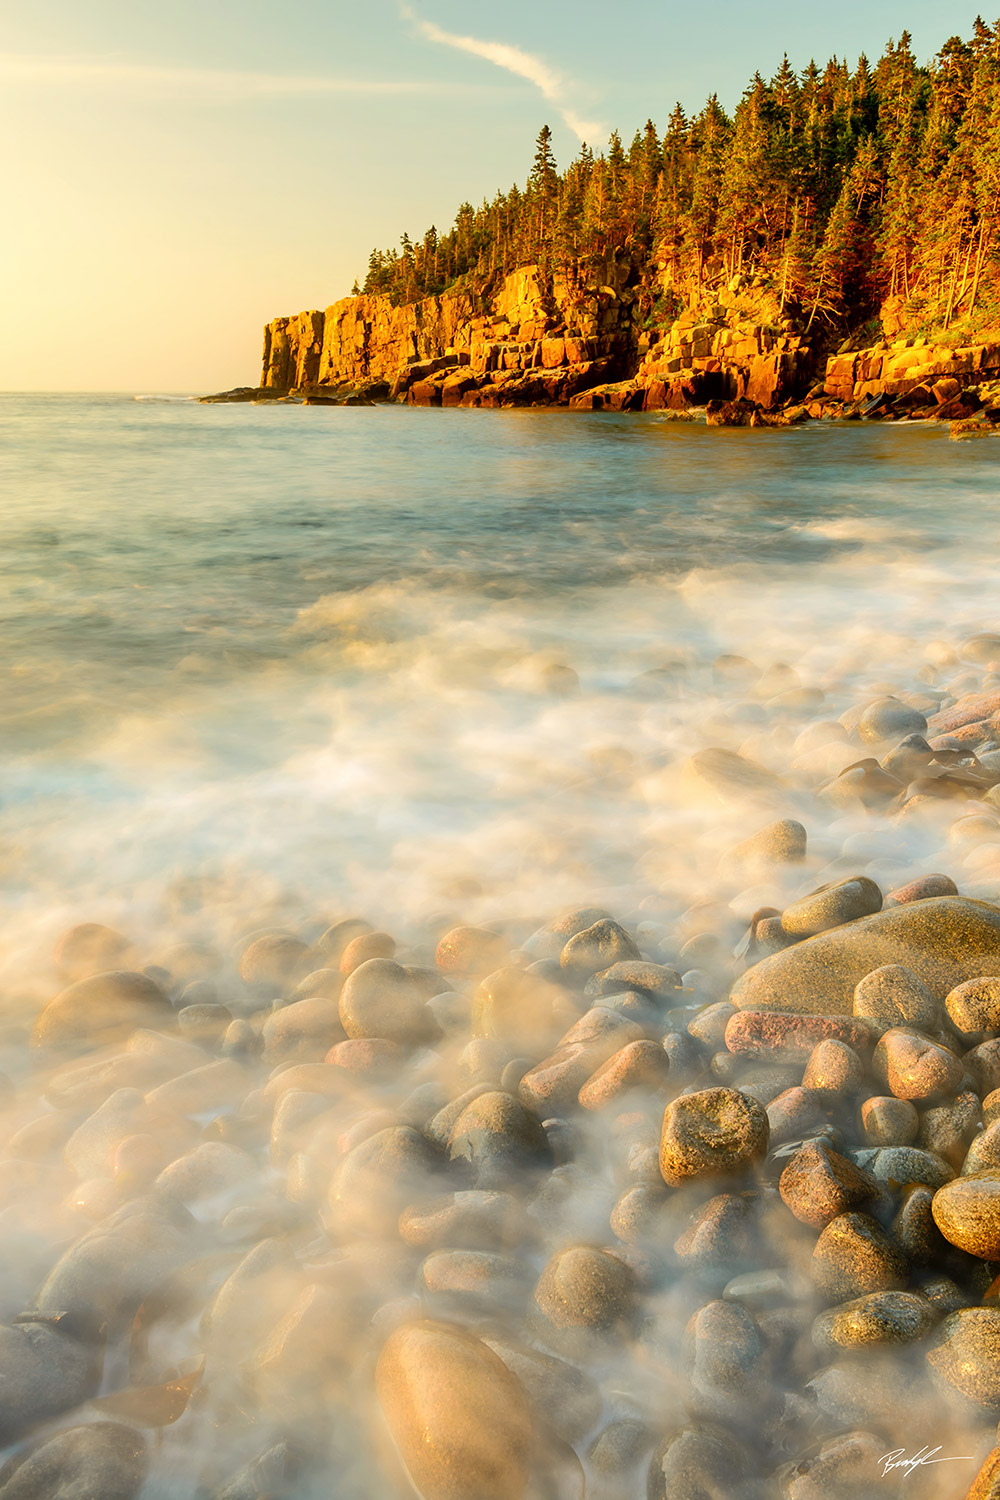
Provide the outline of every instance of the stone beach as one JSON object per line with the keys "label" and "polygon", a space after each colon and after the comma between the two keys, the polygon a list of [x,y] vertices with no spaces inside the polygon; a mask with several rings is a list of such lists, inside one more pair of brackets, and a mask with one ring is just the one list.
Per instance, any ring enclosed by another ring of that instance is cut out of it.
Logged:
{"label": "stone beach", "polygon": [[[464,1500],[854,1500],[885,1495],[944,1500],[995,1496],[1000,1408],[1000,871],[979,853],[1000,847],[997,663],[975,643],[958,643],[950,672],[839,710],[799,692],[793,753],[782,763],[763,741],[702,749],[676,767],[677,784],[734,812],[731,845],[719,859],[719,898],[684,907],[653,895],[629,911],[593,904],[487,922],[457,917],[389,932],[354,911],[284,928],[237,924],[225,942],[119,931],[84,913],[36,963],[38,1002],[11,1002],[2,1033],[0,1204],[11,1252],[0,1334],[0,1500],[303,1499],[347,1493]],[[944,868],[871,854],[892,829],[924,829]],[[809,761],[817,744],[870,763],[863,782]],[[955,1461],[883,1473],[881,1456],[927,1446]]]}

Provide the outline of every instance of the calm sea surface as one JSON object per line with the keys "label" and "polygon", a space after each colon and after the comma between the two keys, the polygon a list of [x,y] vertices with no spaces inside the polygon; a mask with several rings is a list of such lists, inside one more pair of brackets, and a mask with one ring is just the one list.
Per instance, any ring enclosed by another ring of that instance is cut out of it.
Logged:
{"label": "calm sea surface", "polygon": [[936,427],[816,424],[788,431],[728,431],[634,415],[236,406],[70,395],[0,397],[3,587],[0,621],[6,756],[0,827],[8,954],[15,963],[36,930],[75,914],[155,922],[211,909],[233,925],[298,910],[306,921],[354,908],[395,925],[441,909],[486,917],[550,906],[558,899],[693,878],[706,825],[680,851],[666,772],[701,743],[741,743],[759,728],[709,670],[718,653],[740,653],[762,669],[783,662],[826,694],[831,718],[865,693],[906,686],[968,631],[1000,625],[999,443],[953,443]]}

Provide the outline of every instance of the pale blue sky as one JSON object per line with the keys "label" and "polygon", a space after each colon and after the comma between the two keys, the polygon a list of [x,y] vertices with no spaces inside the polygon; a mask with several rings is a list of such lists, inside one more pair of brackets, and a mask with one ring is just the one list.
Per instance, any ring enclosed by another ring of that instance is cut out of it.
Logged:
{"label": "pale blue sky", "polygon": [[330,303],[362,276],[370,248],[448,224],[463,198],[476,202],[526,175],[537,130],[548,121],[562,163],[575,154],[581,129],[598,148],[614,126],[627,138],[650,114],[662,130],[675,99],[695,111],[713,89],[731,109],[755,68],[770,76],[786,49],[794,66],[866,51],[874,61],[888,39],[909,28],[918,57],[930,57],[950,33],[969,34],[978,5],[844,1],[833,7],[668,0],[510,0],[503,6],[434,0],[155,0],[5,0],[0,26],[0,127],[6,140],[4,202],[9,212],[0,244],[0,283],[5,289],[0,389],[208,390],[257,380],[261,323],[272,316]]}

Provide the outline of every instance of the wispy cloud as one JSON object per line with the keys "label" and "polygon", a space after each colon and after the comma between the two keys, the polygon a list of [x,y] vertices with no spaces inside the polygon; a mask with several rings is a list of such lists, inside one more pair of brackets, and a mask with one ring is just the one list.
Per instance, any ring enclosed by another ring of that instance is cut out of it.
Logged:
{"label": "wispy cloud", "polygon": [[449,32],[419,16],[406,0],[401,0],[400,9],[403,16],[414,23],[428,40],[477,56],[533,84],[554,107],[565,124],[581,141],[601,139],[604,133],[600,123],[586,120],[574,111],[567,99],[568,86],[565,78],[542,58],[509,44],[478,39]]}
{"label": "wispy cloud", "polygon": [[[337,94],[441,94],[442,85],[420,80],[376,80],[309,75],[277,74],[149,65],[113,58],[106,58],[0,53],[0,82],[67,85],[75,84],[142,89],[218,101],[302,95]],[[462,85],[444,91],[459,93],[468,91]]]}

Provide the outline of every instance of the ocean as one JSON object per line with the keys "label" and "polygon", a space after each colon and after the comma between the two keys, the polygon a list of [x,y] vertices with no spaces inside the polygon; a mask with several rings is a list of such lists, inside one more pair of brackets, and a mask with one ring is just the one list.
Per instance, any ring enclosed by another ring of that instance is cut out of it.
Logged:
{"label": "ocean", "polygon": [[[538,1005],[553,1010],[530,1057],[501,1028],[469,1040],[476,962],[429,974],[440,938],[458,926],[490,927],[485,950],[556,955],[563,941],[529,936],[569,906],[604,908],[634,936],[646,961],[677,971],[670,1094],[710,1081],[707,1058],[684,1037],[688,1013],[725,997],[754,919],[829,881],[866,874],[884,894],[929,872],[950,875],[964,895],[1000,898],[1000,822],[987,804],[925,799],[912,815],[828,791],[845,767],[883,752],[855,735],[859,705],[892,696],[923,724],[941,703],[1000,685],[993,647],[967,638],[999,630],[998,439],[956,443],[932,424],[814,423],[788,429],[724,430],[653,414],[228,405],[125,395],[0,396],[4,765],[0,817],[0,1079],[1,1320],[65,1295],[113,1299],[102,1393],[192,1379],[191,1408],[150,1447],[144,1500],[270,1494],[362,1500],[406,1494],[374,1403],[376,1352],[401,1319],[422,1315],[527,1339],[520,1316],[546,1258],[579,1243],[641,1290],[643,1315],[613,1347],[581,1352],[602,1421],[636,1429],[618,1480],[589,1456],[594,1413],[572,1434],[595,1500],[643,1494],[651,1446],[692,1407],[680,1372],[685,1322],[709,1293],[672,1263],[609,1236],[609,1213],[629,1187],[666,1199],[655,1158],[664,1094],[638,1112],[549,1121],[539,1151],[555,1172],[498,1178],[529,1205],[481,1261],[429,1268],[419,1224],[403,1245],[395,1223],[417,1187],[365,1156],[385,1134],[408,1150],[435,1110],[476,1084],[508,1090],[593,1001],[592,988],[560,989],[558,964],[541,973]],[[179,1037],[77,1037],[78,1066],[28,1032],[39,1009],[82,970],[52,952],[61,933],[83,922],[111,927],[185,1020]],[[390,935],[440,1043],[394,1050],[391,1031],[343,1043],[343,1074],[323,1059],[342,1035],[331,926],[357,918]],[[800,819],[809,841],[803,862],[751,869],[730,851],[776,817]],[[791,1403],[761,1459],[766,1473],[813,1441],[812,1408]],[[561,1441],[541,1495],[577,1495],[579,1462]],[[122,1206],[162,1227],[114,1260]],[[306,1031],[282,1038],[283,1012],[308,968]],[[297,958],[287,972],[245,966],[257,939]],[[738,753],[755,768],[719,773],[705,771],[704,750]],[[275,1447],[295,1446],[299,1479],[274,1479]],[[463,1410],[471,1447],[488,1467],[490,1433]],[[625,994],[622,1011],[658,1033],[646,999]],[[229,1491],[231,1474],[268,1449],[267,1464]],[[104,1412],[126,1421],[175,1392]],[[515,1471],[482,1495],[521,1496]],[[476,1345],[479,1372],[495,1381],[499,1362]],[[61,1425],[95,1415],[69,1398]]]}

